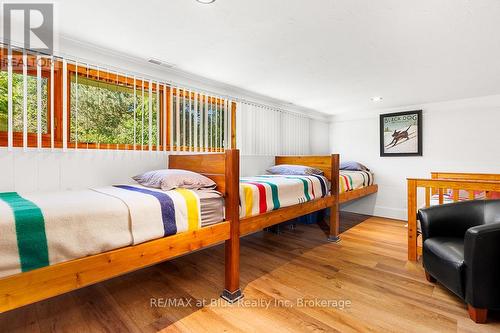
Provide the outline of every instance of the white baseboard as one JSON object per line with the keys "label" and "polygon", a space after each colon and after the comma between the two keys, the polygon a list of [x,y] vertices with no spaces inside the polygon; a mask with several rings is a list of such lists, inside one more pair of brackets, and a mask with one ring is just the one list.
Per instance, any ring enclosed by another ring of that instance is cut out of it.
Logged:
{"label": "white baseboard", "polygon": [[346,211],[361,214],[370,215],[395,219],[406,221],[407,219],[407,210],[402,208],[376,206],[372,208],[362,207],[342,207],[341,211]]}

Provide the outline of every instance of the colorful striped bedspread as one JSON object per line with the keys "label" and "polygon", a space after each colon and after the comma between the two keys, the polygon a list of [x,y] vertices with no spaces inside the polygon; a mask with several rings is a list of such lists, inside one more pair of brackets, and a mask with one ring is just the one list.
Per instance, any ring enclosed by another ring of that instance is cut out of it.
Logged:
{"label": "colorful striped bedspread", "polygon": [[0,261],[0,277],[11,275],[74,259],[104,252],[122,247],[136,244],[186,231],[199,229],[201,224],[199,196],[193,190],[179,189],[166,192],[134,185],[120,185],[84,190],[47,193],[21,194],[14,192],[0,193],[0,248],[3,252]]}
{"label": "colorful striped bedspread", "polygon": [[[330,187],[329,181],[323,176],[296,176],[274,175],[259,175],[261,176],[246,177],[240,178],[240,217],[244,218],[253,216],[285,207],[309,201],[326,196],[329,193]],[[373,184],[374,176],[370,172],[358,171],[341,171],[339,177],[339,187],[340,193],[357,189]]]}
{"label": "colorful striped bedspread", "polygon": [[[443,193],[443,204],[451,203],[455,202],[453,190],[448,190]],[[466,201],[471,200],[469,191],[465,190],[458,190],[458,201]],[[473,191],[473,195],[475,200],[483,200],[487,198],[487,195],[485,191]],[[436,205],[440,205],[439,200],[439,194],[433,194],[430,199],[430,205],[432,206]],[[490,192],[488,198],[493,199],[500,199],[500,192]],[[425,205],[421,206],[425,208]]]}
{"label": "colorful striped bedspread", "polygon": [[374,178],[372,173],[365,171],[354,171],[340,170],[340,174],[339,176],[340,180],[339,185],[339,189],[340,193],[358,189],[374,184]]}
{"label": "colorful striped bedspread", "polygon": [[295,176],[273,175],[260,175],[262,176],[244,177],[240,179],[240,217],[248,217],[260,214],[281,208],[309,201],[326,196],[329,191],[329,187],[327,179],[322,176]]}

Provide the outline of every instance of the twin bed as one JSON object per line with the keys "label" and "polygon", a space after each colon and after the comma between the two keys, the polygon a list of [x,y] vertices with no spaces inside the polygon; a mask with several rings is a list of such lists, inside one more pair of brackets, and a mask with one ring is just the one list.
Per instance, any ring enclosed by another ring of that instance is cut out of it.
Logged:
{"label": "twin bed", "polygon": [[276,156],[276,164],[306,165],[322,170],[325,176],[259,176],[239,179],[239,150],[227,150],[224,154],[169,155],[169,168],[193,171],[212,179],[217,185],[216,190],[197,191],[182,189],[163,191],[136,185],[122,185],[68,192],[22,195],[11,193],[0,193],[0,246],[2,250],[2,261],[0,265],[0,313],[173,258],[206,247],[225,242],[225,285],[222,297],[231,302],[241,297],[239,285],[239,241],[240,237],[276,224],[322,209],[331,208],[329,240],[338,241],[339,204],[377,192],[371,173],[339,171],[339,155],[323,156]]}

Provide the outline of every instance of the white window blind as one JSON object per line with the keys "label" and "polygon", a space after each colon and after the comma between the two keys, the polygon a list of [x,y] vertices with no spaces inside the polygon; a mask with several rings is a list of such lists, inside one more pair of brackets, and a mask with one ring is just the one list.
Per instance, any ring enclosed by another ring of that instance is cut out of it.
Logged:
{"label": "white window blind", "polygon": [[237,145],[240,150],[242,155],[303,155],[310,154],[310,118],[300,115],[277,109],[259,105],[242,102],[238,104],[236,115],[237,135]]}
{"label": "white window blind", "polygon": [[222,151],[229,148],[231,144],[230,139],[231,138],[229,117],[230,113],[231,101],[222,97],[214,96],[201,92],[194,91],[180,87],[172,87],[171,101],[173,110],[171,131],[172,145],[174,151],[188,151],[193,152]]}
{"label": "white window blind", "polygon": [[311,133],[310,132],[310,118],[300,115],[283,112],[281,116],[281,154],[286,155],[306,155],[311,153],[310,142]]}

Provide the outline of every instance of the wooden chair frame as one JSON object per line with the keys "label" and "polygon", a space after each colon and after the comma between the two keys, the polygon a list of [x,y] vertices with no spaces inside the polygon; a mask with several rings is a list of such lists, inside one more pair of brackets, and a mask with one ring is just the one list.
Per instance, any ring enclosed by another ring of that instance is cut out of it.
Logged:
{"label": "wooden chair frame", "polygon": [[238,214],[237,205],[239,198],[239,150],[228,150],[224,153],[189,155],[169,155],[169,167],[195,171],[204,174],[216,182],[218,190],[224,194],[226,202],[226,221],[197,230],[178,234],[82,258],[69,261],[6,277],[0,279],[0,313],[71,291],[142,268],[159,263],[187,253],[225,241],[226,253],[226,277],[224,293],[235,295],[242,294],[239,290],[239,241]]}
{"label": "wooden chair frame", "polygon": [[453,173],[439,172],[431,172],[431,179],[425,179],[407,178],[408,204],[408,260],[413,261],[417,261],[419,255],[421,255],[422,250],[418,243],[417,221],[418,201],[418,188],[425,188],[425,207],[430,207],[431,195],[438,194],[439,204],[444,204],[444,192],[449,189],[453,191],[453,196],[452,198],[454,202],[459,201],[459,191],[464,190],[469,191],[469,200],[475,199],[474,191],[485,192],[487,200],[492,192],[500,192],[500,174]]}
{"label": "wooden chair frame", "polygon": [[325,176],[331,183],[331,193],[325,197],[316,199],[308,202],[282,208],[262,214],[246,218],[241,219],[240,224],[240,235],[243,236],[291,219],[326,208],[330,208],[329,229],[329,233],[328,240],[334,242],[340,242],[339,231],[339,205],[343,203],[363,197],[378,191],[378,185],[372,185],[356,190],[346,192],[339,194],[339,175],[340,171],[339,166],[340,154],[334,154],[323,156],[275,156],[275,164],[282,164],[303,165],[313,167],[322,170]]}

